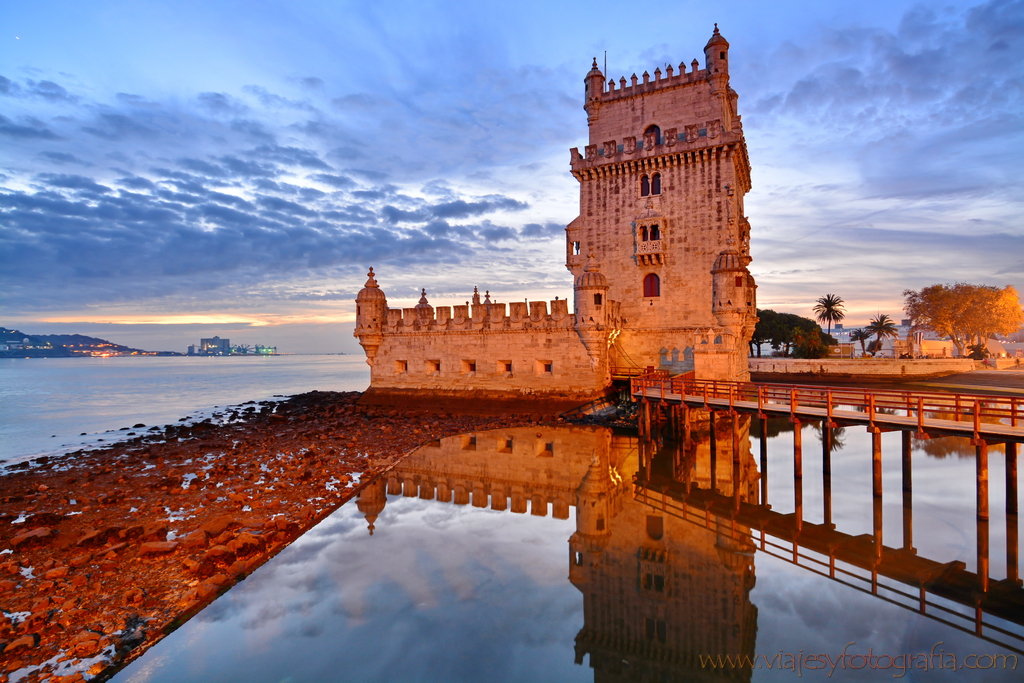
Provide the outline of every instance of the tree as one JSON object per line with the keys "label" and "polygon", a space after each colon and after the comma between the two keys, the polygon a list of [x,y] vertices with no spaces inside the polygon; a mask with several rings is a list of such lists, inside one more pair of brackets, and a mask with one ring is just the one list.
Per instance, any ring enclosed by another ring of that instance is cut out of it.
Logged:
{"label": "tree", "polygon": [[831,326],[835,323],[842,321],[845,317],[845,310],[843,298],[833,294],[828,294],[819,298],[813,309],[816,319],[820,323],[827,323],[828,327],[826,334],[830,335],[831,331]]}
{"label": "tree", "polygon": [[866,355],[865,342],[870,339],[872,335],[870,331],[860,328],[850,331],[850,338],[851,342],[859,342],[862,350],[862,355]]}
{"label": "tree", "polygon": [[[783,350],[783,356],[789,356],[794,344],[808,350],[837,343],[831,336],[826,336],[817,323],[813,320],[789,313],[781,313],[768,309],[757,311],[759,319],[751,341],[758,343],[769,342],[775,351]],[[798,340],[797,332],[803,332]],[[818,337],[818,342],[812,341],[814,337]],[[806,357],[822,357],[820,356],[802,356]],[[798,348],[797,355],[802,352]]]}
{"label": "tree", "polygon": [[905,303],[904,309],[912,321],[913,329],[927,329],[950,338],[956,347],[959,355],[963,355],[966,347],[972,343],[980,344],[993,335],[1012,335],[1024,324],[1024,315],[1016,289],[1010,285],[1002,289],[993,286],[962,283],[948,285],[938,284],[926,287],[919,291],[909,290],[904,291]]}
{"label": "tree", "polygon": [[876,337],[876,342],[873,346],[874,349],[873,354],[880,349],[883,338],[897,338],[899,333],[897,327],[892,319],[887,314],[879,314],[871,320],[866,328],[870,335]]}

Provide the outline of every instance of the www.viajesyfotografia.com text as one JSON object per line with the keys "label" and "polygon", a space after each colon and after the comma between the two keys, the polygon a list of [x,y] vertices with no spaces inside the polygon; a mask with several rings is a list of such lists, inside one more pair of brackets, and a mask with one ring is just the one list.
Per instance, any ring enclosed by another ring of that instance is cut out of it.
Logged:
{"label": "www.viajesyfotografia.com text", "polygon": [[943,670],[949,671],[966,670],[1016,670],[1019,658],[1014,654],[992,653],[973,653],[959,656],[941,648],[943,642],[935,643],[930,652],[891,654],[875,654],[872,647],[865,654],[848,651],[857,643],[849,642],[840,653],[804,653],[802,649],[796,653],[787,653],[781,650],[777,654],[731,655],[697,655],[702,669],[766,669],[789,670],[801,677],[805,672],[824,673],[830,678],[837,670],[857,670],[866,669],[892,672],[893,677],[901,678],[910,670],[920,671]]}

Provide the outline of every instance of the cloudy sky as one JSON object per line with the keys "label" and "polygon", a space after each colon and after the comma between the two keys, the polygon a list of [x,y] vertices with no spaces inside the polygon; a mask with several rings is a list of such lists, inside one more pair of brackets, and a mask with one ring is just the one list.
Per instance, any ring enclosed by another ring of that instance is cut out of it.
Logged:
{"label": "cloudy sky", "polygon": [[578,214],[578,185],[568,172],[569,148],[586,144],[583,79],[592,57],[608,55],[609,76],[617,78],[700,57],[715,21],[731,43],[731,67],[753,167],[753,191],[746,197],[760,307],[808,314],[814,299],[829,291],[846,299],[854,325],[879,311],[900,318],[903,289],[961,280],[1024,289],[1024,182],[1020,174],[1024,139],[1024,1],[958,2],[927,6],[902,0],[733,2],[729,11],[712,3],[670,3],[649,14],[626,2],[276,2],[270,1],[74,2],[10,0],[0,18],[0,324],[32,333],[81,332],[152,349],[179,350],[213,333],[296,352],[359,351],[351,332],[355,296],[372,264],[393,306],[410,305],[425,286],[434,304],[462,303],[477,284],[503,301],[571,296],[571,280],[564,266],[563,227]]}

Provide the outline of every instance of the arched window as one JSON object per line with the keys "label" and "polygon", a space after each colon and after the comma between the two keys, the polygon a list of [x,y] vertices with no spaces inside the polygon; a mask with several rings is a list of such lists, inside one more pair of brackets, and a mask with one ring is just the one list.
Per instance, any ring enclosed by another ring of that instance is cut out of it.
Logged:
{"label": "arched window", "polygon": [[652,175],[651,184],[651,195],[661,195],[661,178],[660,173],[656,173]]}
{"label": "arched window", "polygon": [[649,237],[648,233],[648,229],[646,226],[642,226],[641,229],[641,241],[645,241],[644,242],[648,241]]}
{"label": "arched window", "polygon": [[651,225],[649,233],[649,239],[652,241],[656,241],[661,239],[660,231],[658,225]]}
{"label": "arched window", "polygon": [[644,135],[645,139],[649,138],[653,138],[653,142],[657,145],[661,145],[662,141],[660,128],[656,125],[651,125],[644,131]]}
{"label": "arched window", "polygon": [[645,197],[650,195],[650,183],[649,179],[647,175],[643,175],[641,178],[640,189],[641,187],[641,196]]}
{"label": "arched window", "polygon": [[660,280],[657,274],[651,273],[644,277],[643,284],[643,295],[645,298],[650,297],[660,297]]}

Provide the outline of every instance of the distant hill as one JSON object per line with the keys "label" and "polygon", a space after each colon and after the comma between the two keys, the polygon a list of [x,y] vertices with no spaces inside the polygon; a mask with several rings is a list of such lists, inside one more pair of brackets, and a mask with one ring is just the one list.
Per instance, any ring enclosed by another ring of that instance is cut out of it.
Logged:
{"label": "distant hill", "polygon": [[108,355],[182,355],[174,352],[151,352],[114,343],[104,339],[77,334],[30,335],[15,329],[0,327],[0,345],[7,349],[0,349],[0,357],[62,357]]}

